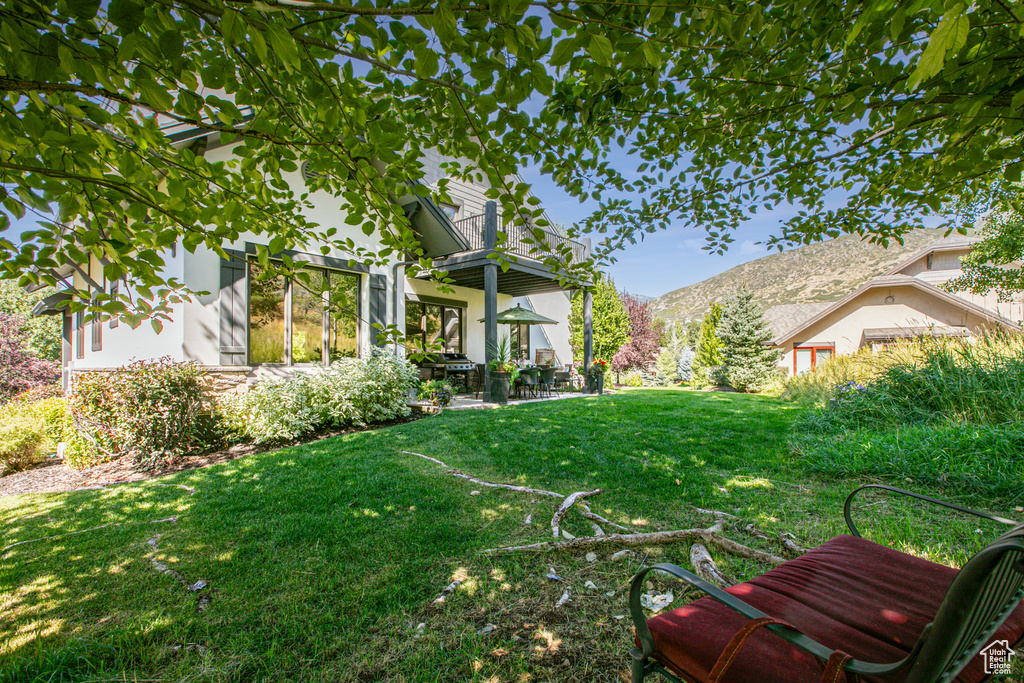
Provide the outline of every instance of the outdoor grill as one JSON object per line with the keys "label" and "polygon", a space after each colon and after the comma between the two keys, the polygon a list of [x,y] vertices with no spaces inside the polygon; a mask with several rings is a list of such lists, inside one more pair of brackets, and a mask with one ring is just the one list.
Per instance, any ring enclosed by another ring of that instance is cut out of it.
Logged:
{"label": "outdoor grill", "polygon": [[452,375],[461,376],[463,387],[469,387],[469,372],[475,370],[475,364],[471,362],[465,354],[446,352],[431,355],[420,364],[421,368],[430,370],[432,378],[449,379]]}

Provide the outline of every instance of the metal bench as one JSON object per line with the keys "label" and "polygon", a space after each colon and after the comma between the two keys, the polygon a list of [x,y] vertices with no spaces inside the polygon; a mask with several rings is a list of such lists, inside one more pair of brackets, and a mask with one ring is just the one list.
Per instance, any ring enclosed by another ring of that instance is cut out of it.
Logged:
{"label": "metal bench", "polygon": [[[1024,524],[892,487],[871,484],[855,490],[847,499],[843,511],[850,531],[750,581],[722,590],[674,564],[660,564],[641,570],[631,582],[630,611],[636,630],[636,647],[632,651],[632,683],[639,683],[654,672],[675,683],[791,683],[850,680],[909,683],[978,683],[988,676],[980,652],[996,643],[1014,648],[1024,637]],[[861,539],[851,516],[851,504],[857,493],[867,488],[882,489],[964,512],[1013,527],[972,557],[959,571]],[[669,573],[707,593],[707,597],[647,620],[640,604],[646,576],[651,570]]]}

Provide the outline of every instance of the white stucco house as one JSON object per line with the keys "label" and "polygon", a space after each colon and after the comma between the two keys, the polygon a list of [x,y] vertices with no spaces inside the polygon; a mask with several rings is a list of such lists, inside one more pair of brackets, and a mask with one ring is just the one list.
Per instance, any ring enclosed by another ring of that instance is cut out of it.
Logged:
{"label": "white stucco house", "polygon": [[960,238],[941,240],[916,253],[887,272],[871,280],[838,301],[777,306],[768,310],[765,315],[777,335],[771,344],[782,352],[780,364],[791,376],[805,372],[837,354],[851,354],[866,346],[878,349],[897,340],[925,336],[973,337],[995,329],[1020,333],[1024,312],[1024,299],[1019,293],[1009,300],[1000,300],[996,294],[978,295],[968,292],[947,292],[941,285],[962,274],[961,259],[969,253],[974,240]]}
{"label": "white stucco house", "polygon": [[[75,373],[115,368],[136,359],[160,358],[197,362],[222,385],[256,381],[260,376],[288,374],[345,356],[366,355],[378,343],[374,324],[403,328],[410,346],[438,342],[446,352],[464,354],[469,363],[484,364],[493,339],[509,334],[519,356],[564,365],[572,363],[568,324],[571,293],[558,283],[558,275],[530,256],[529,247],[518,240],[515,227],[507,237],[515,259],[505,271],[489,256],[502,224],[496,203],[485,200],[486,185],[450,179],[446,189],[453,203],[442,206],[412,193],[396,200],[409,218],[426,255],[455,282],[444,292],[433,282],[408,276],[402,254],[383,268],[350,263],[350,255],[333,247],[324,255],[318,243],[288,253],[295,261],[304,263],[325,291],[319,296],[281,277],[261,282],[254,278],[260,268],[253,258],[257,245],[268,243],[268,236],[244,235],[225,247],[228,259],[203,246],[190,253],[179,243],[168,248],[166,274],[184,283],[190,290],[209,293],[172,306],[171,319],[159,333],[146,324],[134,329],[116,320],[88,321],[83,313],[68,314],[65,293],[40,303],[35,313],[64,316],[64,389],[72,386]],[[365,236],[359,226],[348,225],[338,200],[325,191],[311,193],[312,208],[306,216],[323,226],[336,228],[339,241],[349,237],[360,247],[375,250],[380,246],[377,235]],[[166,131],[183,143],[206,137],[205,155],[213,162],[230,159],[235,145],[221,145],[219,135],[203,129],[179,127]],[[558,325],[497,327],[496,313],[517,304],[557,321]],[[442,158],[434,153],[425,159],[426,183],[433,187],[442,179]],[[586,259],[590,246],[548,231],[548,242],[569,245],[575,258]],[[131,287],[131,281],[106,282],[100,263],[79,264],[104,288]],[[295,191],[304,192],[313,169],[304,163],[286,178]],[[328,304],[335,295],[352,303],[344,315]],[[394,344],[389,347],[395,354],[406,354],[406,346]],[[85,279],[70,273],[77,287],[85,287]]]}

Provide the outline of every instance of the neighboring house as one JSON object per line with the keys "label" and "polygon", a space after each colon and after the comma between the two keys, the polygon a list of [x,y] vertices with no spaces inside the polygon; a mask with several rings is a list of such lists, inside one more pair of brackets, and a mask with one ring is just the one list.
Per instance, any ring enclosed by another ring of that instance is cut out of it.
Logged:
{"label": "neighboring house", "polygon": [[[454,204],[440,205],[412,193],[395,199],[409,218],[426,254],[455,281],[446,292],[429,280],[407,277],[401,254],[385,268],[350,263],[348,255],[333,248],[323,256],[318,243],[288,254],[312,269],[315,280],[323,282],[323,296],[280,277],[262,282],[253,279],[260,269],[253,259],[257,244],[266,244],[270,237],[244,236],[225,246],[229,260],[202,246],[192,254],[177,244],[166,255],[166,273],[194,291],[210,293],[171,307],[171,319],[158,334],[148,324],[134,329],[115,320],[87,322],[83,313],[68,314],[65,292],[37,305],[36,313],[64,316],[64,387],[69,389],[75,372],[115,368],[135,359],[169,358],[197,362],[224,388],[266,375],[282,375],[347,356],[365,355],[377,342],[373,324],[403,328],[412,346],[439,340],[446,352],[463,353],[474,363],[485,363],[492,340],[510,334],[520,354],[533,360],[539,355],[561,365],[572,363],[568,324],[571,294],[558,281],[558,275],[533,258],[515,230],[507,238],[517,259],[504,271],[489,257],[501,225],[496,203],[485,199],[486,186],[451,179],[446,188]],[[360,247],[377,249],[377,236],[364,236],[359,226],[348,225],[335,197],[319,190],[311,195],[314,207],[308,216],[325,227],[336,227],[339,241],[349,237]],[[496,313],[518,303],[560,323],[556,325],[498,329]],[[202,129],[178,129],[167,132],[183,142],[208,137],[205,155],[214,162],[230,159],[234,145],[220,146],[219,136]],[[588,258],[590,246],[549,232],[548,243],[568,244],[577,260]],[[315,170],[304,164],[286,179],[300,193]],[[433,186],[443,177],[438,154],[426,158],[427,182]],[[79,264],[106,288],[126,286],[124,282],[105,282],[100,263]],[[329,301],[345,301],[345,313],[325,304]],[[74,274],[76,286],[85,288],[85,280]],[[407,353],[404,347],[392,345],[393,353]]]}
{"label": "neighboring house", "polygon": [[839,301],[779,306],[766,311],[766,317],[776,333],[773,345],[782,351],[780,366],[786,368],[791,375],[805,372],[836,354],[851,354],[866,346],[877,349],[901,339],[929,336],[973,337],[992,330],[1020,331],[1020,322],[1024,317],[1024,300],[1018,294],[1010,301],[999,301],[995,293],[983,296],[965,292],[951,293],[941,289],[940,285],[962,274],[961,259],[969,253],[973,241],[960,239],[940,241],[918,252],[886,273],[869,281]]}

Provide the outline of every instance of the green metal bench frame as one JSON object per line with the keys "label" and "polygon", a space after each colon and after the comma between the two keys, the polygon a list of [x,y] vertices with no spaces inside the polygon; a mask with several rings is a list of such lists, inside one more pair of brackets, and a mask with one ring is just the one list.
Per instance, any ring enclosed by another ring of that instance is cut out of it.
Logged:
{"label": "green metal bench frame", "polygon": [[[1014,527],[973,556],[956,575],[932,622],[927,625],[907,657],[895,662],[881,663],[852,659],[842,669],[851,673],[879,676],[905,668],[909,669],[903,683],[948,683],[956,677],[1024,599],[1024,524],[890,486],[871,484],[855,489],[844,502],[844,517],[852,535],[861,537],[851,517],[851,506],[855,496],[864,489],[875,488],[903,495]],[[674,564],[663,563],[642,569],[632,580],[629,599],[631,616],[640,646],[629,651],[632,662],[632,683],[641,683],[649,674],[656,673],[675,683],[685,683],[652,658],[656,648],[640,602],[646,575],[652,571],[661,571],[677,577],[752,620],[770,616]],[[825,663],[833,650],[791,629],[778,625],[764,627]]]}

